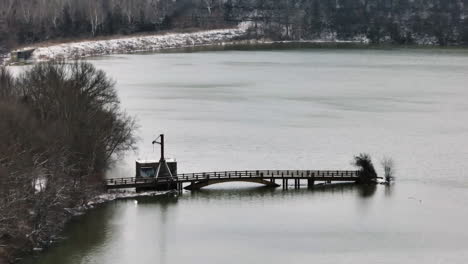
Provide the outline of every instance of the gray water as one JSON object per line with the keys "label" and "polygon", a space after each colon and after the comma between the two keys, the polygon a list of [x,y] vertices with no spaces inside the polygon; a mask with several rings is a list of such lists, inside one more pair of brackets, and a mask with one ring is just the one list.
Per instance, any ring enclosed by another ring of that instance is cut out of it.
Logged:
{"label": "gray water", "polygon": [[262,188],[255,185],[238,183],[215,185],[198,192],[185,192],[178,196],[132,199],[110,203],[72,221],[63,234],[65,240],[26,262],[33,263],[113,263],[307,263],[466,263],[468,256],[468,231],[465,225],[468,219],[468,54],[467,50],[427,49],[312,49],[184,52],[109,56],[90,60],[116,80],[123,107],[139,121],[140,148],[138,153],[128,155],[109,173],[109,177],[133,177],[135,158],[158,158],[158,149],[153,150],[150,142],[160,133],[165,133],[169,156],[177,158],[180,172],[258,169],[350,169],[353,155],[363,152],[370,153],[381,174],[379,162],[384,156],[393,157],[397,167],[397,182],[394,186],[358,187],[353,185],[319,186],[314,189],[287,190]]}

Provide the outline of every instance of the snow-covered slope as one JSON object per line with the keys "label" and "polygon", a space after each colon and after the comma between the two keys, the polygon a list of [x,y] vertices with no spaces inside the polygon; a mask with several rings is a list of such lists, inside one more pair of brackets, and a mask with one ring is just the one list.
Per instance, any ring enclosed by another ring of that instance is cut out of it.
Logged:
{"label": "snow-covered slope", "polygon": [[37,47],[32,56],[33,62],[57,59],[72,59],[84,57],[120,53],[127,53],[145,51],[152,51],[164,49],[180,48],[207,45],[221,44],[242,38],[247,33],[247,26],[242,26],[232,29],[213,30],[191,33],[174,33],[162,35],[156,35],[122,38],[106,40],[90,41],[67,43],[42,47]]}

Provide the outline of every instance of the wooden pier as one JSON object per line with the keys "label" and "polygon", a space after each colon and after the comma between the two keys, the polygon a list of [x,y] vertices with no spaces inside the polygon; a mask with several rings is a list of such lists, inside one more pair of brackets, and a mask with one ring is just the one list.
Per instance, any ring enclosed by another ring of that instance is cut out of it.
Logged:
{"label": "wooden pier", "polygon": [[[136,161],[136,177],[122,178],[113,178],[106,180],[105,185],[108,190],[113,189],[136,188],[136,191],[153,190],[196,190],[210,185],[231,182],[248,182],[262,184],[266,186],[275,187],[283,186],[284,189],[288,188],[289,180],[294,180],[294,188],[300,188],[302,181],[306,181],[308,187],[312,187],[317,181],[329,183],[336,182],[359,182],[360,171],[320,170],[255,170],[188,173],[177,174],[177,162],[166,160],[164,153],[164,136],[162,133],[158,138],[153,141],[153,145],[158,143],[161,147],[161,156],[159,161]],[[276,182],[281,180],[281,186]]]}
{"label": "wooden pier", "polygon": [[[137,177],[108,179],[106,182],[107,189],[134,188],[140,189],[148,188],[161,189],[196,190],[210,185],[229,182],[249,182],[262,184],[266,186],[288,188],[289,180],[293,180],[295,188],[299,188],[302,181],[305,181],[308,187],[312,187],[317,182],[325,182],[329,183],[336,182],[355,182],[359,180],[359,171],[331,171],[309,170],[252,170],[248,171],[228,171],[214,172],[188,173],[178,174],[174,177],[170,178],[145,178]],[[281,185],[277,184],[277,181],[281,181]]]}

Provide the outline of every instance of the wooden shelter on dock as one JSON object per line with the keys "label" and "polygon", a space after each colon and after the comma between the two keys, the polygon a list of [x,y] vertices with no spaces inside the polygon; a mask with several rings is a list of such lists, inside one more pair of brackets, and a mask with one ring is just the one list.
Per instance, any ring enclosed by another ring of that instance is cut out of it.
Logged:
{"label": "wooden shelter on dock", "polygon": [[177,180],[177,163],[175,159],[166,159],[164,153],[164,136],[162,133],[158,138],[153,141],[152,144],[159,144],[161,147],[161,156],[159,161],[153,160],[136,160],[136,172],[135,177],[136,181],[145,181],[154,179],[155,183],[153,187],[147,188],[137,188],[137,191],[152,190],[161,190],[176,189],[175,185]]}
{"label": "wooden shelter on dock", "polygon": [[[156,160],[136,160],[136,178],[156,178],[158,167],[160,167],[160,162]],[[177,175],[177,163],[175,159],[166,159],[166,163],[169,168],[170,173],[170,175],[167,170],[165,170],[159,173],[159,177],[165,178],[170,177],[171,173],[173,175]]]}

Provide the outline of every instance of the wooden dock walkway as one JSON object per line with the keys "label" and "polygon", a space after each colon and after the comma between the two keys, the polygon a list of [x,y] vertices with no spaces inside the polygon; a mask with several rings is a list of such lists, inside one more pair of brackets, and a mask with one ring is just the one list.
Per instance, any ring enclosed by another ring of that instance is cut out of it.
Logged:
{"label": "wooden dock walkway", "polygon": [[288,180],[294,180],[294,186],[298,189],[302,180],[307,180],[307,187],[313,186],[316,181],[330,182],[355,182],[359,180],[359,171],[305,170],[248,170],[246,171],[226,171],[214,172],[186,173],[178,174],[171,178],[167,177],[155,178],[134,177],[126,178],[114,178],[106,180],[106,185],[107,189],[133,188],[141,189],[146,188],[154,188],[166,185],[168,189],[176,189],[181,190],[184,188],[188,190],[193,190],[202,188],[209,185],[230,182],[250,182],[262,184],[268,186],[273,186],[278,187],[277,180],[281,179],[283,188],[288,188]]}

